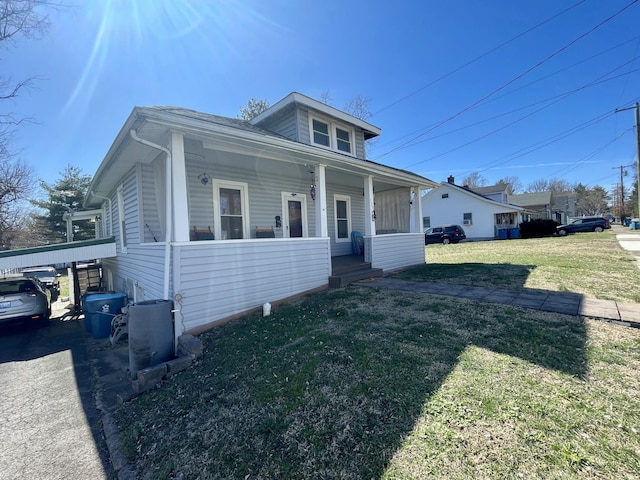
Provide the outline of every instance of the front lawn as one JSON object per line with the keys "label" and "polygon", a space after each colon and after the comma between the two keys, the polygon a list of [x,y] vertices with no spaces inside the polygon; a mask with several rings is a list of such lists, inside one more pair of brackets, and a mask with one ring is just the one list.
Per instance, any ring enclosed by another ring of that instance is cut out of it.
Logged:
{"label": "front lawn", "polygon": [[602,299],[640,302],[640,270],[637,262],[629,252],[622,249],[611,230],[600,233],[583,233],[560,237],[481,242],[468,242],[452,245],[430,245],[426,247],[426,265],[400,273],[395,278],[423,281],[432,281],[512,289],[530,288],[578,293]]}
{"label": "front lawn", "polygon": [[[294,303],[274,307],[272,316],[251,315],[202,334],[206,354],[193,368],[170,379],[163,386],[120,407],[116,415],[126,451],[142,479],[476,479],[528,479],[637,478],[640,474],[640,330],[575,317],[457,299],[356,287],[316,293]],[[590,242],[577,236],[548,240],[549,259],[529,253],[536,241],[473,243],[426,249],[431,262],[437,253],[439,260],[424,268],[454,264],[454,256],[463,255],[474,265],[529,265],[518,285],[541,287],[551,274],[538,278],[538,272],[562,271],[558,276],[574,292],[567,255],[602,257],[600,265],[633,263],[604,234]],[[617,289],[606,287],[611,270],[582,267],[580,271],[602,276],[599,282],[613,296]],[[491,244],[502,244],[501,257],[496,256]],[[516,244],[524,246],[527,252],[515,253]],[[478,274],[487,282],[495,276]],[[589,285],[585,280],[575,279],[577,285]]]}

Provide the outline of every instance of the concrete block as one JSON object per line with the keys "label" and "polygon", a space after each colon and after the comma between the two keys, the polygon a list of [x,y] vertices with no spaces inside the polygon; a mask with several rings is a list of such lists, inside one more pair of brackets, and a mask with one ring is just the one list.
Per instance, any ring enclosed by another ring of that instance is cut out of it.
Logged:
{"label": "concrete block", "polygon": [[192,354],[187,356],[179,357],[173,360],[166,362],[167,370],[167,374],[170,375],[174,374],[187,369],[191,366],[195,357]]}
{"label": "concrete block", "polygon": [[192,355],[196,358],[200,358],[203,353],[203,346],[201,341],[197,338],[190,334],[182,334],[178,339],[178,353],[182,356],[187,356]]}
{"label": "concrete block", "polygon": [[137,381],[147,390],[152,387],[159,383],[163,380],[167,373],[167,367],[166,363],[162,363],[145,369],[139,370],[137,373]]}

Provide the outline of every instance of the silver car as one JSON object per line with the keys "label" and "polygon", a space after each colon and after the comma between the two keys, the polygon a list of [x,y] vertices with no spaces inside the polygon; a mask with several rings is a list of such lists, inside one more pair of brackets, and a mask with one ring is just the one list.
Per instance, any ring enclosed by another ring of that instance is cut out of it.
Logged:
{"label": "silver car", "polygon": [[0,324],[19,322],[24,322],[42,324],[47,324],[51,314],[51,292],[36,279],[19,276],[17,277],[0,278]]}

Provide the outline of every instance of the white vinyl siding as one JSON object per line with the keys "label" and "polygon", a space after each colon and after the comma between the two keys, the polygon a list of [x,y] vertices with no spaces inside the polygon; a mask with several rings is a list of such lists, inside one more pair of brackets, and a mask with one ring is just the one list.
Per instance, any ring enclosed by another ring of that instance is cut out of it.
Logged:
{"label": "white vinyl siding", "polygon": [[191,242],[176,246],[176,294],[182,294],[181,303],[175,306],[180,312],[176,319],[178,336],[183,331],[197,331],[204,326],[260,306],[266,302],[272,302],[325,286],[330,274],[330,251],[328,238],[298,238],[294,239],[247,240],[240,242],[214,242],[206,244]]}
{"label": "white vinyl siding", "polygon": [[[214,225],[214,214],[212,182],[207,186],[201,185],[196,176],[207,170],[221,182],[237,182],[246,184],[249,206],[248,222],[250,238],[255,237],[255,228],[274,228],[276,238],[283,238],[283,228],[276,228],[276,216],[284,220],[281,192],[309,194],[310,186],[309,169],[303,166],[299,167],[290,165],[283,170],[276,170],[270,160],[230,153],[215,152],[205,149],[202,157],[187,157],[186,165],[189,196],[189,204],[190,230],[194,225],[201,229],[211,226],[213,231],[217,230]],[[313,202],[307,202],[306,216],[309,236],[315,236],[315,210]],[[211,163],[218,159],[218,164],[212,170]],[[221,238],[216,236],[216,240]]]}

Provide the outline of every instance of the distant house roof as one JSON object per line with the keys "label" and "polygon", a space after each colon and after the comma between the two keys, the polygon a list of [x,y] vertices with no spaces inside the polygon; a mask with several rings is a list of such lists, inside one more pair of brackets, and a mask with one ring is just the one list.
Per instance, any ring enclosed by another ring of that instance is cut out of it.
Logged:
{"label": "distant house roof", "polygon": [[509,202],[515,205],[526,207],[538,205],[550,205],[552,202],[552,191],[545,191],[543,192],[533,192],[509,196]]}
{"label": "distant house roof", "polygon": [[496,201],[481,194],[475,191],[468,188],[459,186],[454,184],[450,182],[441,182],[441,184],[423,196],[424,198],[430,195],[434,192],[440,189],[444,188],[448,188],[455,189],[462,192],[467,195],[476,199],[480,201],[495,205],[508,210],[515,211],[521,211],[525,209],[520,206],[509,203],[504,203]]}
{"label": "distant house roof", "polygon": [[511,189],[509,184],[503,183],[501,182],[494,185],[489,186],[477,187],[470,189],[479,194],[483,195],[487,195],[497,193],[504,193],[511,194]]}

